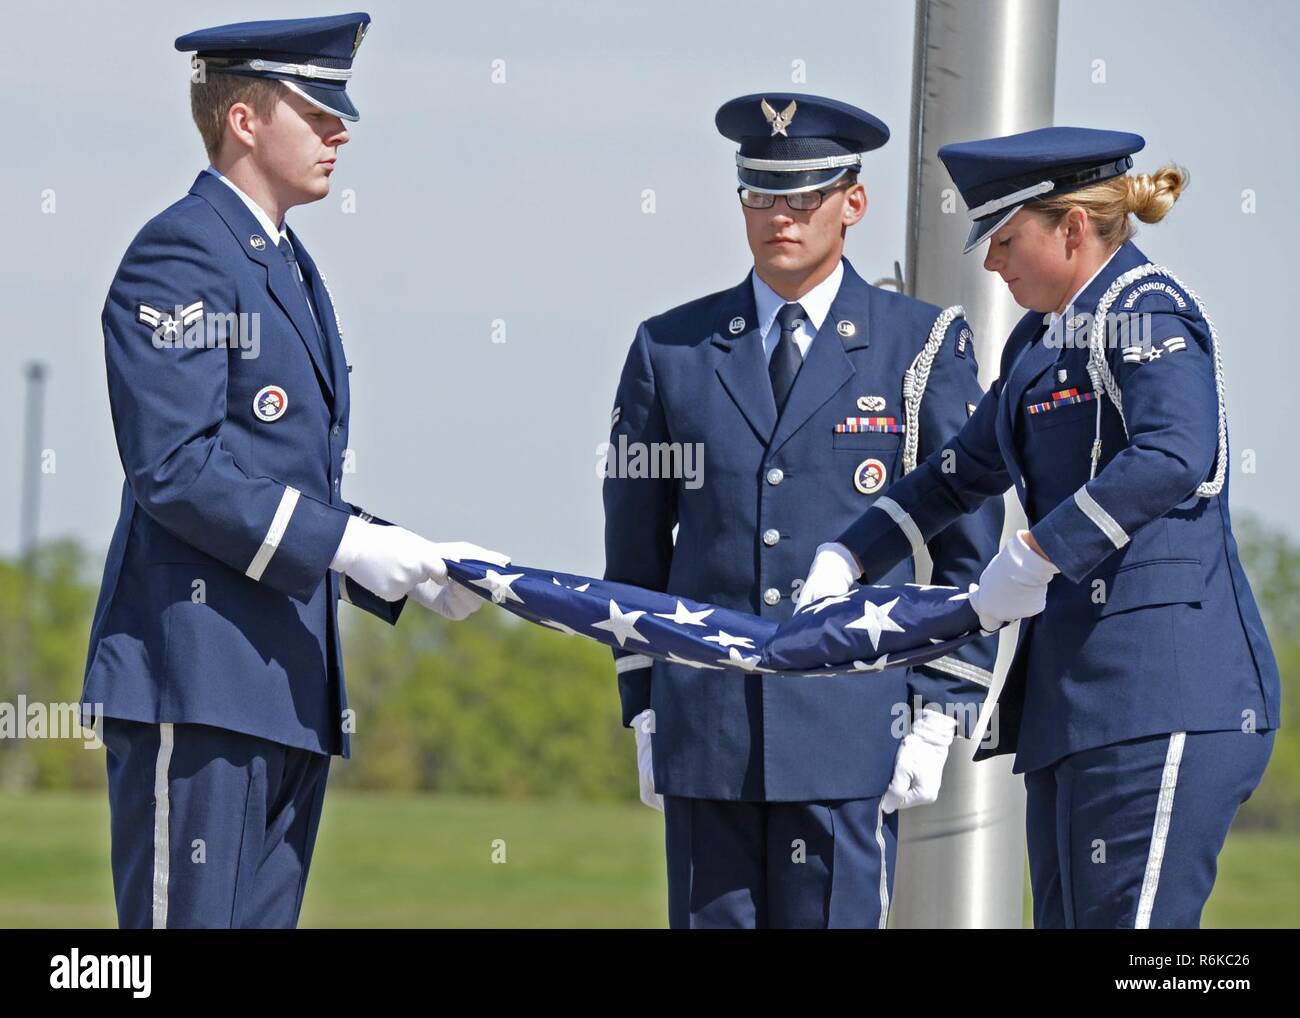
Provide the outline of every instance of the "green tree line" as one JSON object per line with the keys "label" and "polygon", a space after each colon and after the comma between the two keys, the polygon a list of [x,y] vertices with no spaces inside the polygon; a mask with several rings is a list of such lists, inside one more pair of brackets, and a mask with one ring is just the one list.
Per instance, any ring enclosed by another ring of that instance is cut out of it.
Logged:
{"label": "green tree line", "polygon": [[[489,606],[462,623],[449,623],[411,604],[395,628],[341,605],[350,705],[356,715],[352,759],[333,764],[330,781],[357,788],[437,791],[522,798],[636,799],[637,786],[632,735],[620,726],[617,686],[608,651],[600,645],[522,622]],[[29,704],[72,703],[79,697],[100,565],[75,541],[54,541],[41,546],[26,562],[0,560],[0,704],[17,705],[21,693]],[[1283,675],[1284,720],[1264,782],[1243,809],[1239,824],[1300,831],[1300,743],[1290,722],[1300,699],[1300,546],[1248,516],[1238,526],[1241,554],[1266,620]],[[95,787],[103,784],[104,750],[87,750],[80,740],[0,738],[0,787],[25,789]]]}

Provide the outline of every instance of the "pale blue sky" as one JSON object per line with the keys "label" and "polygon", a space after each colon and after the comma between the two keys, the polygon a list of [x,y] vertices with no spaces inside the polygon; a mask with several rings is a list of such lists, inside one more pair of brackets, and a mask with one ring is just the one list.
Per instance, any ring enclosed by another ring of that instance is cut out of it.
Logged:
{"label": "pale blue sky", "polygon": [[[348,499],[439,540],[462,539],[500,548],[523,562],[591,573],[602,567],[598,459],[620,366],[639,320],[742,279],[750,264],[734,190],[733,146],[714,132],[712,114],[727,98],[753,91],[790,89],[832,95],[876,112],[894,131],[892,143],[865,159],[870,214],[850,235],[848,254],[865,277],[881,277],[902,257],[913,22],[911,2],[571,3],[369,4],[374,19],[349,88],[363,115],[341,156],[331,197],[288,217],[330,280],[354,369],[352,433],[358,471],[345,480]],[[337,13],[348,8],[298,3],[32,4],[6,13],[12,47],[0,67],[8,138],[0,175],[5,240],[0,250],[0,476],[0,554],[17,547],[23,363],[39,357],[51,367],[44,443],[57,454],[57,472],[43,479],[43,535],[74,534],[102,552],[112,532],[121,480],[105,390],[98,312],[123,248],[146,219],[182,195],[206,160],[187,111],[187,58],[172,49],[173,38],[195,28],[249,18]],[[1299,534],[1293,402],[1300,361],[1289,320],[1296,284],[1287,276],[1298,219],[1293,197],[1299,76],[1291,50],[1300,28],[1295,4],[1062,0],[1055,122],[1138,131],[1149,140],[1138,170],[1174,158],[1191,169],[1192,185],[1167,222],[1144,229],[1137,243],[1184,278],[1207,302],[1223,343],[1233,448],[1257,450],[1257,474],[1232,474],[1233,502]],[[790,85],[793,60],[807,63],[807,83]],[[55,190],[57,213],[41,213],[42,190]],[[656,214],[642,213],[642,189],[656,191]],[[1240,211],[1245,188],[1257,193],[1257,214]],[[355,191],[356,214],[341,212],[341,190]],[[506,84],[491,83],[492,61],[505,60]],[[1093,60],[1106,60],[1107,83],[1092,82]],[[492,343],[492,320],[506,321],[506,343]]]}

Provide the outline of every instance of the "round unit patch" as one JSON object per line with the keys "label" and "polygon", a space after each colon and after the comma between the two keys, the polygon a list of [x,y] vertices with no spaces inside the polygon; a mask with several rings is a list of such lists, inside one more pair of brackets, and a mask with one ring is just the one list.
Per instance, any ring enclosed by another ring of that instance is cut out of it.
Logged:
{"label": "round unit patch", "polygon": [[732,319],[729,324],[729,332],[733,335],[737,335],[744,331],[746,324],[744,317],[737,316]]}
{"label": "round unit patch", "polygon": [[279,386],[269,385],[258,391],[253,400],[253,412],[258,419],[264,422],[273,422],[282,417],[287,409],[288,399],[285,390]]}
{"label": "round unit patch", "polygon": [[874,494],[882,488],[886,480],[887,472],[884,464],[880,459],[870,458],[861,462],[857,467],[854,474],[854,483],[857,490],[866,495]]}

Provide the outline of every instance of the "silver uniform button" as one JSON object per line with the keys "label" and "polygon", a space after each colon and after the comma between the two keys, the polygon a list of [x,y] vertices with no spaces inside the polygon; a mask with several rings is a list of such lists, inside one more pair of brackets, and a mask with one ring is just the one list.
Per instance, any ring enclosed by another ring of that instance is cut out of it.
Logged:
{"label": "silver uniform button", "polygon": [[780,539],[780,533],[775,529],[768,529],[762,533],[762,540],[764,544],[770,547],[776,545]]}
{"label": "silver uniform button", "polygon": [[776,588],[768,588],[763,595],[763,600],[767,605],[772,606],[776,605],[781,599],[780,591]]}
{"label": "silver uniform button", "polygon": [[774,486],[782,483],[784,476],[783,470],[779,468],[772,468],[766,472],[766,480],[768,484]]}

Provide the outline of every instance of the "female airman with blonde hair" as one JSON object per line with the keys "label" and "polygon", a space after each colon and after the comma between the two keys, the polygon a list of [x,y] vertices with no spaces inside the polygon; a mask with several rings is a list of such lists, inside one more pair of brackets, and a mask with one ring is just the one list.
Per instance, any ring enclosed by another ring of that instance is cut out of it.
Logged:
{"label": "female airman with blonde hair", "polygon": [[1012,751],[1028,792],[1027,829],[1036,927],[1195,927],[1214,882],[1217,857],[1235,813],[1261,779],[1280,717],[1278,669],[1233,538],[1228,501],[1229,450],[1219,338],[1202,300],[1170,270],[1152,263],[1133,242],[1136,220],[1156,224],[1171,210],[1189,180],[1184,170],[1169,164],[1148,175],[1127,173],[1145,141],[1136,134],[1061,127],[943,147],[939,153],[971,212],[967,252],[987,241],[984,268],[999,274],[1026,313],[1004,344],[999,377],[957,436],[875,502],[837,541],[820,546],[804,589],[803,603],[846,591],[855,579],[870,583],[958,518],[1014,486],[1029,521],[989,563],[969,597],[987,631],[1021,618],[1018,648],[999,699],[1002,744],[980,748],[976,759]]}

